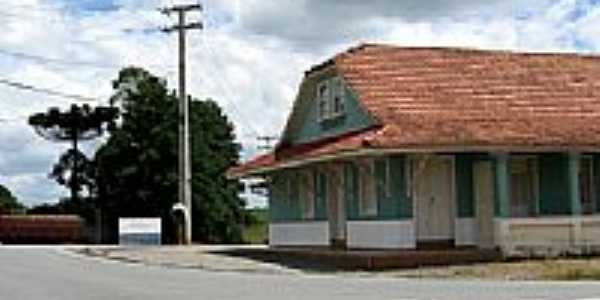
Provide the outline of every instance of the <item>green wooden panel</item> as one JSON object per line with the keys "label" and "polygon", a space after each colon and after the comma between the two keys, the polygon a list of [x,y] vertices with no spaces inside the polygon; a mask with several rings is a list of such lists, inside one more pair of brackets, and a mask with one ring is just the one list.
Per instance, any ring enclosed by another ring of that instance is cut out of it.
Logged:
{"label": "green wooden panel", "polygon": [[507,154],[500,154],[496,156],[494,161],[495,173],[495,202],[494,200],[495,216],[498,217],[510,217],[510,181],[509,183],[510,169]]}
{"label": "green wooden panel", "polygon": [[600,212],[600,155],[594,155],[593,158],[593,172],[592,170],[593,175],[594,187],[595,191],[594,195],[596,203],[595,208],[595,212]]}
{"label": "green wooden panel", "polygon": [[374,122],[368,114],[359,105],[358,99],[350,89],[346,88],[344,105],[345,111],[343,116],[323,122],[320,122],[318,118],[318,107],[312,93],[308,93],[306,97],[311,97],[311,99],[303,99],[303,101],[307,101],[309,106],[305,111],[300,111],[296,112],[306,114],[300,118],[302,123],[297,131],[290,133],[289,142],[292,144],[299,144],[314,141],[322,138],[334,136],[349,132],[367,128],[372,126]]}
{"label": "green wooden panel", "polygon": [[570,205],[570,190],[568,164],[568,157],[564,154],[544,154],[539,157],[539,178],[540,192],[539,211],[541,215],[561,215],[570,214],[571,210]]}
{"label": "green wooden panel", "polygon": [[375,161],[375,181],[377,205],[377,219],[388,218],[393,217],[396,213],[391,197],[389,197],[388,193],[387,158],[377,158]]}
{"label": "green wooden panel", "polygon": [[278,222],[285,221],[288,216],[287,215],[285,207],[286,207],[287,187],[287,180],[285,177],[278,174],[272,178],[269,196],[269,207],[270,219],[274,222]]}
{"label": "green wooden panel", "polygon": [[298,220],[302,219],[302,215],[301,211],[302,207],[300,199],[300,182],[298,174],[291,173],[288,180],[290,185],[288,190],[289,194],[287,196],[287,216],[288,220]]}
{"label": "green wooden panel", "polygon": [[359,185],[358,170],[357,166],[351,163],[347,163],[344,168],[344,192],[346,207],[346,211],[348,220],[355,220],[358,218],[359,214],[358,210],[359,206]]}
{"label": "green wooden panel", "polygon": [[327,177],[326,173],[318,170],[315,174],[315,185],[314,183],[315,189],[315,220],[327,220]]}
{"label": "green wooden panel", "polygon": [[455,167],[457,206],[458,217],[475,217],[475,204],[473,192],[473,157],[468,154],[457,154],[455,161]]}
{"label": "green wooden panel", "polygon": [[408,197],[407,188],[408,190],[406,176],[405,163],[406,155],[392,155],[389,159],[390,188],[394,214],[393,218],[403,219],[412,218],[413,212],[412,200]]}
{"label": "green wooden panel", "polygon": [[580,162],[580,157],[579,153],[569,153],[568,158],[568,168],[569,190],[570,210],[571,214],[576,215],[582,215],[582,207],[580,191],[580,182],[579,178]]}
{"label": "green wooden panel", "polygon": [[381,220],[404,219],[412,217],[412,204],[407,196],[406,189],[405,166],[405,157],[402,155],[396,155],[384,158],[379,158],[375,160],[375,170],[376,190],[378,209],[377,220]]}

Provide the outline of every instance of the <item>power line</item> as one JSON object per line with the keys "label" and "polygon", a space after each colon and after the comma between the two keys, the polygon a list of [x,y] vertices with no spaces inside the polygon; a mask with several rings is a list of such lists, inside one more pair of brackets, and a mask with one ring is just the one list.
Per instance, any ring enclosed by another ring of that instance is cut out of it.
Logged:
{"label": "power line", "polygon": [[[241,111],[237,106],[230,88],[225,85],[227,82],[218,71],[211,74],[217,77],[216,82],[221,89],[225,94],[225,99],[230,105],[230,106],[242,121],[246,123],[248,127],[255,135],[257,137],[261,136],[260,132],[254,127],[253,123],[249,122],[241,112]],[[204,48],[207,50],[207,54],[211,51],[210,55],[214,58],[210,61],[213,65],[217,69],[225,70],[225,68],[220,62],[215,52],[210,48],[208,43],[203,43]],[[219,66],[216,65],[218,62]]]}
{"label": "power line", "polygon": [[65,60],[66,59],[53,58],[32,54],[30,54],[18,51],[11,51],[0,49],[0,54],[25,59],[57,64],[72,66],[86,66],[98,68],[107,68],[113,69],[123,67],[115,64],[102,64],[97,62],[87,61]]}
{"label": "power line", "polygon": [[273,143],[274,144],[280,138],[277,136],[259,136],[258,135],[257,140],[263,143],[263,145],[259,145],[257,148],[260,150],[272,150],[274,147]]}
{"label": "power line", "polygon": [[10,80],[4,78],[0,78],[0,84],[23,90],[26,90],[39,93],[45,94],[51,96],[70,99],[83,102],[103,102],[100,99],[76,94],[66,93],[46,88],[38,87],[32,85]]}

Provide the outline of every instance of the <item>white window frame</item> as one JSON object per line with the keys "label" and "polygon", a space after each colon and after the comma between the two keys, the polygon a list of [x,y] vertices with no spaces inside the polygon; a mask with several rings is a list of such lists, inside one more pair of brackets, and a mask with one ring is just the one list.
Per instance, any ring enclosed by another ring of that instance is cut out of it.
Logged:
{"label": "white window frame", "polygon": [[[358,215],[361,217],[376,217],[378,212],[377,193],[377,185],[375,173],[375,160],[372,158],[363,158],[358,160],[357,164],[359,167],[359,188]],[[369,185],[369,190],[367,190],[367,185]]]}
{"label": "white window frame", "polygon": [[[316,96],[316,102],[318,115],[318,119],[320,122],[337,118],[345,114],[345,85],[341,77],[335,75],[335,77],[324,79],[317,83]],[[336,106],[335,99],[339,97],[340,100],[339,105],[339,110],[336,111]],[[321,90],[325,88],[326,92],[322,95]]]}
{"label": "white window frame", "polygon": [[[330,100],[331,88],[328,80],[323,80],[317,84],[317,88],[316,93],[318,116],[319,121],[323,121],[329,119]],[[323,94],[321,92],[324,87],[326,92]]]}
{"label": "white window frame", "polygon": [[315,196],[316,192],[314,184],[313,171],[311,170],[303,170],[299,172],[300,178],[300,185],[299,190],[300,196],[300,200],[302,203],[302,219],[307,220],[311,220],[315,218]]}
{"label": "white window frame", "polygon": [[[330,109],[331,117],[334,118],[344,115],[345,111],[345,87],[341,77],[337,76],[331,79],[331,88],[330,105],[331,105]],[[336,111],[336,103],[335,99],[339,97],[339,105],[340,109]]]}
{"label": "white window frame", "polygon": [[[530,217],[536,216],[540,214],[539,201],[540,194],[539,171],[539,160],[537,156],[533,155],[513,155],[515,156],[510,156],[509,160],[510,172],[510,176],[512,176],[512,165],[513,161],[518,160],[524,160],[526,161],[533,160],[532,180],[533,206],[533,216],[528,212],[526,217]],[[511,186],[510,203],[510,213],[513,217],[512,192],[512,188]],[[512,178],[510,178],[510,182],[512,183]]]}

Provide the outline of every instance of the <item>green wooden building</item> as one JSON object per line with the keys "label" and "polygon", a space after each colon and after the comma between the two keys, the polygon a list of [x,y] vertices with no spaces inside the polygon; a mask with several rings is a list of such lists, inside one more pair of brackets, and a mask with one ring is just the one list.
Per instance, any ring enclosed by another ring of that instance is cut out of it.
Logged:
{"label": "green wooden building", "polygon": [[508,255],[543,253],[588,253],[600,250],[600,176],[594,176],[600,165],[600,57],[571,54],[543,54],[446,48],[411,48],[366,44],[348,50],[306,72],[281,139],[273,152],[256,158],[230,170],[232,177],[264,177],[269,184],[269,205],[271,218],[269,241],[273,246],[340,246],[359,249],[413,249],[433,243],[456,247],[498,248]]}

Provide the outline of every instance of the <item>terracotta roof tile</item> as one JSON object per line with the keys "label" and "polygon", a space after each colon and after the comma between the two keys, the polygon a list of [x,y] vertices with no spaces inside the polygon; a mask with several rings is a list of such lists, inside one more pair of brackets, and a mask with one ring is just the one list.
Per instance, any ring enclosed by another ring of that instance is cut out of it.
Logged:
{"label": "terracotta roof tile", "polygon": [[534,147],[548,146],[600,147],[600,57],[574,54],[539,54],[447,48],[406,48],[382,45],[363,45],[339,54],[325,64],[333,63],[345,80],[357,93],[364,108],[380,122],[380,128],[342,139],[332,140],[306,150],[293,152],[297,156],[314,156],[338,151],[368,147],[379,148],[423,148],[473,146]]}

